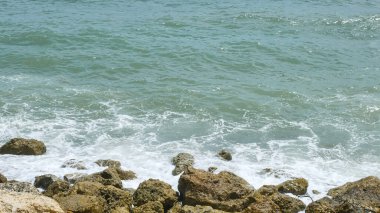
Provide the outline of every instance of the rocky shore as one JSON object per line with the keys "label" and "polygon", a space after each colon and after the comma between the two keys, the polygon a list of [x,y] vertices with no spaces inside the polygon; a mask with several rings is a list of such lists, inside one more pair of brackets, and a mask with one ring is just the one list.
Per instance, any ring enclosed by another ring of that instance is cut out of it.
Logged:
{"label": "rocky shore", "polygon": [[[127,181],[136,178],[136,174],[132,171],[122,169],[119,161],[107,159],[101,159],[95,162],[101,167],[106,167],[103,171],[91,174],[79,173],[68,174],[63,177],[58,177],[52,174],[48,174],[35,177],[34,183],[21,182],[9,179],[0,173],[0,213],[22,212],[35,213],[40,212],[59,213],[63,212],[78,213],[177,213],[217,213],[230,212],[253,213],[275,213],[280,212],[289,213],[305,211],[307,213],[322,213],[367,212],[380,213],[380,181],[378,177],[371,176],[330,189],[326,197],[311,203],[307,206],[298,198],[307,194],[308,182],[305,178],[295,178],[284,182],[278,185],[265,185],[256,189],[242,178],[229,171],[221,171],[215,174],[216,167],[211,167],[206,171],[194,168],[194,157],[188,153],[180,153],[172,158],[174,168],[172,174],[179,175],[178,190],[172,189],[171,185],[156,179],[149,179],[140,183],[137,189],[123,188],[122,180]],[[31,155],[40,155],[46,153],[46,147],[42,141],[16,138],[11,140],[0,148],[0,154]],[[61,167],[71,167],[80,170],[86,169],[82,162],[74,159],[64,163]],[[216,155],[223,160],[232,160],[232,155],[227,150],[223,150]]]}

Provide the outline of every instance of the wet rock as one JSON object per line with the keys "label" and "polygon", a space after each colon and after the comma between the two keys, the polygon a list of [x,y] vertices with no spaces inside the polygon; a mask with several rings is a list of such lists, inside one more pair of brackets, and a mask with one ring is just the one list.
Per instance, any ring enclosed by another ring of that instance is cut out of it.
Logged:
{"label": "wet rock", "polygon": [[57,176],[50,174],[44,174],[46,175],[37,176],[35,177],[34,186],[38,188],[47,189],[47,187],[55,181],[59,179]]}
{"label": "wet rock", "polygon": [[218,154],[219,157],[227,161],[231,161],[232,160],[232,156],[230,152],[226,150],[221,150]]}
{"label": "wet rock", "polygon": [[9,181],[5,183],[0,183],[0,190],[3,190],[17,192],[23,192],[39,194],[39,193],[38,189],[31,184],[32,183],[24,182],[13,181]]}
{"label": "wet rock", "polygon": [[209,167],[208,170],[209,172],[214,173],[217,169],[217,167]]}
{"label": "wet rock", "polygon": [[71,185],[67,182],[62,180],[57,179],[59,180],[57,180],[50,184],[47,188],[43,193],[46,196],[52,197],[57,194],[67,192],[69,190],[70,186]]}
{"label": "wet rock", "polygon": [[124,170],[119,167],[115,168],[115,169],[118,175],[121,180],[132,180],[137,178],[135,173],[132,171],[128,170]]}
{"label": "wet rock", "polygon": [[164,209],[162,203],[158,201],[152,201],[154,202],[149,202],[133,209],[133,213],[164,213]]}
{"label": "wet rock", "polygon": [[191,206],[185,205],[180,209],[179,213],[227,213],[227,212],[219,210],[213,209],[212,207],[208,206],[201,206],[199,205],[195,206]]}
{"label": "wet rock", "polygon": [[337,210],[338,204],[338,203],[327,197],[325,197],[312,203],[308,205],[305,212],[308,213],[337,213],[336,208]]}
{"label": "wet rock", "polygon": [[295,195],[302,195],[306,194],[308,186],[308,182],[306,179],[302,178],[297,178],[295,179],[286,181],[282,183],[277,186],[279,192],[284,193],[291,193]]}
{"label": "wet rock", "polygon": [[321,193],[317,190],[312,190],[312,193],[316,195],[317,195]]}
{"label": "wet rock", "polygon": [[87,174],[83,173],[72,173],[64,175],[64,180],[70,183],[71,184],[72,184],[78,181],[78,179],[82,178],[83,177],[87,176]]}
{"label": "wet rock", "polygon": [[106,204],[104,200],[98,197],[94,196],[85,195],[81,195],[75,194],[77,195],[59,196],[54,196],[54,198],[60,205],[63,208],[65,212],[80,213],[103,213]]}
{"label": "wet rock", "polygon": [[99,159],[101,160],[97,160],[95,163],[100,166],[105,167],[120,167],[121,165],[120,161],[113,160],[109,159],[103,160],[105,159]]}
{"label": "wet rock", "polygon": [[0,190],[0,212],[3,213],[22,213],[20,212],[35,213],[45,212],[54,213],[64,213],[59,204],[54,200],[50,198],[40,195],[31,193],[21,192],[13,192]]}
{"label": "wet rock", "polygon": [[77,182],[86,181],[94,182],[98,182],[104,185],[110,185],[114,186],[118,188],[122,188],[122,182],[115,168],[108,168],[104,170],[104,171],[88,175],[82,177],[77,179]]}
{"label": "wet rock", "polygon": [[176,166],[172,172],[172,173],[174,176],[178,175],[184,171],[185,171],[187,167],[191,167],[194,163],[194,158],[191,154],[187,153],[180,153],[176,155],[178,156],[173,157],[172,160],[172,164]]}
{"label": "wet rock", "polygon": [[158,201],[162,203],[163,206],[165,211],[166,211],[172,207],[173,205],[178,199],[177,193],[172,189],[170,185],[162,181],[155,179],[149,179],[139,184],[139,186],[133,195],[134,205],[136,206],[140,206],[146,203],[154,201]]}
{"label": "wet rock", "polygon": [[64,168],[74,168],[80,170],[86,170],[87,168],[85,166],[83,161],[80,161],[75,159],[72,159],[65,161],[61,167]]}
{"label": "wet rock", "polygon": [[7,178],[3,175],[0,173],[0,183],[4,183],[7,182]]}
{"label": "wet rock", "polygon": [[245,180],[230,172],[223,171],[218,174],[214,174],[205,171],[192,168],[189,168],[186,173],[182,174],[179,180],[178,188],[183,205],[197,206],[196,205],[210,206],[215,209],[226,211],[240,211],[248,206],[253,201],[251,196],[253,192],[254,188],[248,184]]}
{"label": "wet rock", "polygon": [[0,154],[4,154],[23,155],[41,155],[45,153],[46,151],[46,147],[43,142],[36,140],[32,139],[14,138],[8,142],[1,147],[0,150]]}

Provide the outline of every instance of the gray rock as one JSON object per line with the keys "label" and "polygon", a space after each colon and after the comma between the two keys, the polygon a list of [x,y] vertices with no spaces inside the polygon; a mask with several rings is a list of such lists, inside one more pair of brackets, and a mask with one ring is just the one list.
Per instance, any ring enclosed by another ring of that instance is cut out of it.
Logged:
{"label": "gray rock", "polygon": [[0,173],[0,183],[4,183],[7,182],[7,178],[3,175]]}
{"label": "gray rock", "polygon": [[37,188],[32,185],[31,183],[25,182],[11,181],[9,181],[5,183],[0,183],[0,190],[3,190],[17,192],[26,192],[31,193],[40,194]]}
{"label": "gray rock", "polygon": [[194,163],[194,158],[191,154],[187,153],[179,153],[178,155],[172,158],[172,164],[175,165],[175,169],[172,172],[172,173],[174,176],[178,175],[184,171],[187,169],[185,168],[191,167]]}
{"label": "gray rock", "polygon": [[83,161],[79,161],[75,159],[71,159],[69,160],[64,162],[64,164],[60,167],[65,168],[75,168],[79,170],[83,170],[88,169],[85,166]]}
{"label": "gray rock", "polygon": [[232,156],[230,152],[226,150],[221,150],[218,154],[219,157],[227,161],[231,161],[232,160]]}
{"label": "gray rock", "polygon": [[72,184],[76,182],[79,179],[87,175],[88,174],[82,173],[72,173],[64,175],[64,180]]}
{"label": "gray rock", "polygon": [[37,140],[31,139],[17,138],[13,138],[8,142],[1,147],[0,150],[0,154],[4,154],[23,155],[41,155],[45,153],[46,151],[46,147],[43,142]]}
{"label": "gray rock", "polygon": [[55,181],[59,179],[57,176],[50,174],[44,174],[46,175],[37,176],[35,177],[34,186],[38,188],[47,189],[49,185],[53,183]]}

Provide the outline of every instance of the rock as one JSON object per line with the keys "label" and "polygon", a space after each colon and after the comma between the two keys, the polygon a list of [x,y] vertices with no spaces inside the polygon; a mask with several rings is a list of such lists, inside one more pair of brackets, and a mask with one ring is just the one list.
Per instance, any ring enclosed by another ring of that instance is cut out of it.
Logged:
{"label": "rock", "polygon": [[317,190],[312,190],[312,193],[316,195],[317,195],[321,193]]}
{"label": "rock", "polygon": [[216,210],[209,206],[199,206],[201,205],[191,206],[185,205],[180,209],[179,213],[227,213],[227,212],[219,210]]}
{"label": "rock", "polygon": [[302,195],[306,194],[308,186],[308,182],[306,179],[302,178],[297,178],[295,179],[286,181],[282,183],[277,186],[279,192],[284,193],[291,193],[295,195]]}
{"label": "rock", "polygon": [[151,201],[153,202],[149,202],[133,209],[133,213],[164,213],[164,209],[162,203],[158,201]]}
{"label": "rock", "polygon": [[132,180],[137,178],[135,173],[132,171],[128,170],[124,170],[119,167],[115,168],[115,169],[118,175],[121,180]]}
{"label": "rock", "polygon": [[227,161],[231,161],[232,160],[232,156],[231,153],[225,150],[221,150],[218,154],[219,157]]}
{"label": "rock", "polygon": [[273,195],[269,198],[281,209],[281,212],[292,213],[297,213],[305,209],[306,205],[300,200],[283,194],[277,193]]}
{"label": "rock", "polygon": [[175,202],[173,205],[173,207],[166,212],[168,213],[179,213],[182,207],[181,203],[179,202]]}
{"label": "rock", "polygon": [[253,193],[254,188],[248,184],[245,180],[230,172],[223,171],[218,174],[214,174],[209,172],[192,168],[188,168],[188,171],[180,176],[178,187],[183,205],[188,205],[195,206],[197,205],[210,206],[215,209],[226,211],[240,211],[245,208],[254,201],[251,196]]}
{"label": "rock", "polygon": [[11,181],[9,181],[5,183],[0,183],[0,190],[3,190],[17,192],[23,192],[39,194],[39,193],[38,189],[34,187],[31,183],[25,182]]}
{"label": "rock", "polygon": [[174,176],[178,175],[184,171],[187,169],[185,168],[192,166],[194,163],[194,158],[191,154],[187,153],[180,153],[176,155],[178,156],[173,157],[172,160],[172,164],[176,166],[172,172],[172,173]]}
{"label": "rock", "polygon": [[125,207],[118,207],[116,208],[111,210],[110,213],[130,213],[131,212],[129,208]]}
{"label": "rock", "polygon": [[39,213],[43,212],[50,213],[64,213],[59,204],[54,200],[50,198],[40,195],[30,193],[22,192],[13,192],[0,190],[0,213],[19,213],[23,212],[28,213]]}
{"label": "rock", "polygon": [[0,183],[4,183],[7,182],[7,178],[3,175],[0,173]]}
{"label": "rock", "polygon": [[61,167],[64,168],[74,168],[80,170],[86,170],[87,168],[85,166],[83,161],[79,161],[75,159],[72,159],[65,161]]}
{"label": "rock", "polygon": [[49,185],[53,183],[55,181],[59,179],[57,176],[51,174],[47,174],[45,175],[37,176],[35,177],[34,186],[38,188],[47,189]]}
{"label": "rock", "polygon": [[70,186],[71,185],[67,182],[62,180],[57,179],[59,180],[57,180],[50,184],[47,188],[43,193],[46,196],[52,197],[57,194],[67,192],[69,190]]}
{"label": "rock", "polygon": [[81,177],[77,179],[77,182],[86,181],[94,182],[98,182],[104,185],[110,185],[114,186],[118,188],[122,188],[122,182],[115,168],[108,168],[104,170],[104,171],[88,175]]}
{"label": "rock", "polygon": [[104,160],[102,159],[98,160],[95,163],[100,166],[105,167],[120,167],[121,165],[120,161],[113,160],[109,159]]}
{"label": "rock", "polygon": [[217,169],[217,167],[209,167],[208,170],[209,172],[214,173]]}
{"label": "rock", "polygon": [[172,189],[170,185],[162,181],[155,179],[150,179],[140,183],[137,189],[133,195],[134,205],[136,206],[140,206],[146,203],[150,202],[157,201],[161,202],[163,206],[165,211],[166,211],[172,207],[173,205],[178,199],[177,193]]}
{"label": "rock", "polygon": [[106,204],[104,200],[100,198],[95,196],[83,195],[69,195],[67,196],[54,196],[54,198],[61,206],[64,210],[65,212],[80,213],[103,213]]}
{"label": "rock", "polygon": [[46,151],[46,147],[43,142],[36,140],[32,139],[14,138],[8,142],[1,147],[0,150],[0,154],[4,154],[23,155],[41,155],[45,153]]}
{"label": "rock", "polygon": [[82,178],[83,177],[87,176],[87,174],[83,173],[72,173],[64,175],[64,180],[70,183],[71,184],[72,184],[78,181],[78,179]]}
{"label": "rock", "polygon": [[327,197],[325,197],[312,203],[308,205],[305,212],[308,213],[337,213],[336,208],[337,210],[338,204],[338,203]]}

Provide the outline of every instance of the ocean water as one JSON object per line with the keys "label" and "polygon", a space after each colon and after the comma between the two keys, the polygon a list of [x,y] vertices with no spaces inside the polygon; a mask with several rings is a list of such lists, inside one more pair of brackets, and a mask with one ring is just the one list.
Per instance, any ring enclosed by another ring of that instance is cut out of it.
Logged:
{"label": "ocean water", "polygon": [[[15,136],[43,140],[47,146],[47,154],[40,156],[22,156],[0,155],[0,172],[10,179],[33,181],[35,176],[48,173],[59,175],[79,171],[69,168],[60,168],[63,162],[72,158],[84,161],[88,169],[82,172],[94,172],[103,169],[92,163],[99,158],[120,160],[124,168],[136,171],[138,179],[124,182],[124,187],[137,187],[140,181],[150,178],[159,178],[177,187],[178,176],[172,176],[170,158],[181,152],[189,152],[196,157],[195,167],[204,169],[213,166],[236,173],[256,187],[266,184],[276,184],[293,177],[305,177],[310,182],[309,193],[315,199],[324,196],[329,188],[370,175],[380,176],[380,1],[295,0],[273,1],[212,1],[134,0],[130,1],[70,0],[53,1],[33,0],[1,0],[0,5],[0,146]],[[228,149],[234,154],[231,162],[219,160],[215,155],[221,149]],[[311,189],[322,191],[321,195],[312,195]],[[262,172],[269,167],[273,172]],[[310,202],[310,198],[303,198],[305,202]]]}

